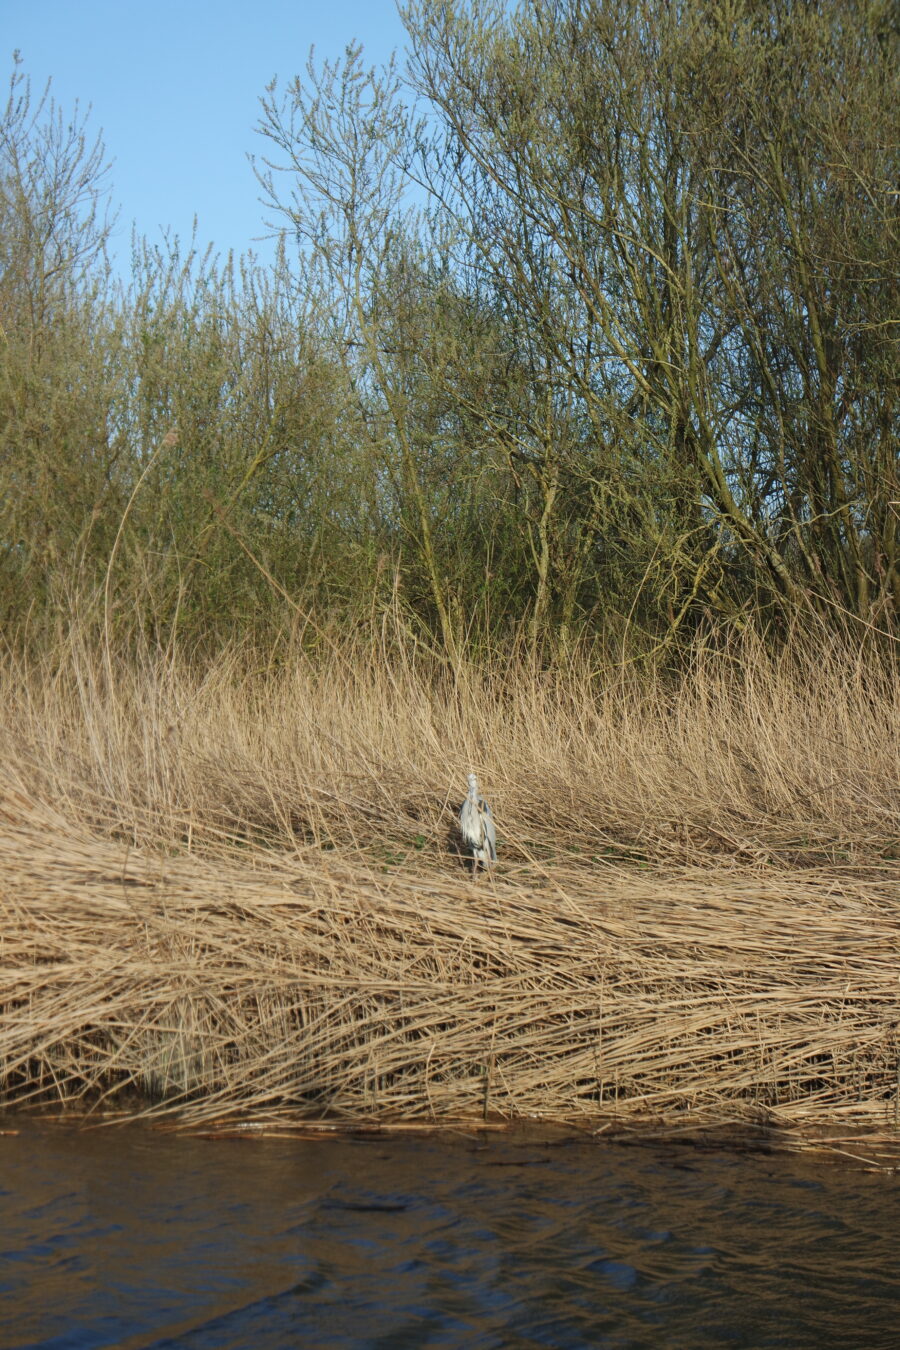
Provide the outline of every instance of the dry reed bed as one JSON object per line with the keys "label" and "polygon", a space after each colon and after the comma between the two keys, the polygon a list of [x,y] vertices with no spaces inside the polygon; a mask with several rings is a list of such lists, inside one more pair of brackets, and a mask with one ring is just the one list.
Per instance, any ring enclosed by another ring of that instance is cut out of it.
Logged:
{"label": "dry reed bed", "polygon": [[[715,649],[698,645],[677,682],[622,665],[598,672],[585,655],[549,672],[525,661],[481,667],[429,663],[396,633],[370,649],[323,642],[312,658],[299,647],[262,663],[239,651],[198,668],[172,652],[133,651],[120,661],[76,623],[55,652],[0,661],[0,1079],[7,1098],[104,1108],[118,1101],[195,1126],[239,1118],[445,1121],[484,1116],[580,1120],[755,1120],[802,1124],[843,1121],[893,1132],[900,1124],[900,687],[895,662],[825,644],[771,655],[753,639]],[[470,764],[478,769],[498,815],[502,859],[495,878],[473,884],[447,846],[459,791]]]}
{"label": "dry reed bed", "polygon": [[0,1073],[8,1099],[105,1106],[134,1090],[150,1101],[142,1109],[195,1126],[235,1119],[449,1120],[522,1116],[583,1121],[706,1119],[800,1125],[841,1121],[892,1131],[900,1124],[900,878],[894,869],[864,881],[832,872],[683,871],[669,877],[585,862],[544,868],[500,867],[496,879],[473,882],[447,866],[388,871],[339,852],[210,859],[145,854],[77,827],[24,794],[6,793],[0,816]]}
{"label": "dry reed bed", "polygon": [[300,647],[280,653],[277,665],[240,650],[197,668],[176,653],[145,652],[118,659],[76,625],[60,648],[29,663],[8,654],[0,663],[0,764],[4,781],[57,806],[66,818],[154,851],[229,852],[236,842],[288,851],[330,845],[391,859],[413,852],[443,867],[451,813],[470,767],[476,767],[497,814],[505,858],[525,863],[560,855],[677,864],[875,865],[900,854],[900,676],[898,661],[828,643],[798,642],[776,658],[751,636],[717,649],[698,644],[677,681],[616,663],[599,673],[585,653],[549,671],[526,661],[447,667],[424,661],[402,635],[383,646],[325,643],[312,657]]}

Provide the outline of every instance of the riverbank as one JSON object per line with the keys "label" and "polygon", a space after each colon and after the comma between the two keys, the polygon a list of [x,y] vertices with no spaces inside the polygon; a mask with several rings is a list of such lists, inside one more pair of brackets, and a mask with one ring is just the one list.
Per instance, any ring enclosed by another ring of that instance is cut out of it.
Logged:
{"label": "riverbank", "polygon": [[[760,647],[696,652],[679,682],[623,670],[605,680],[576,663],[562,673],[527,668],[428,670],[401,651],[354,660],[348,649],[255,671],[236,657],[198,671],[170,656],[115,661],[76,637],[55,657],[2,669],[0,737],[0,1080],[4,1103],[100,1112],[120,1108],[197,1130],[240,1121],[433,1122],[533,1120],[600,1129],[623,1123],[900,1130],[900,799],[900,687],[887,667],[835,651],[770,658]],[[477,767],[498,819],[501,860],[492,876],[471,878],[454,849],[454,815],[467,764]]]}
{"label": "riverbank", "polygon": [[599,866],[510,867],[478,882],[453,873],[388,871],[334,854],[233,861],[153,856],[79,832],[31,801],[5,798],[0,838],[3,919],[0,1060],[6,1103],[44,1102],[81,1110],[131,1103],[136,1114],[175,1118],[185,1126],[220,1126],[232,1120],[452,1121],[526,1117],[601,1125],[603,1121],[728,1122],[791,1127],[828,1123],[895,1131],[900,1123],[898,1040],[900,910],[897,872],[850,873],[625,870]]}

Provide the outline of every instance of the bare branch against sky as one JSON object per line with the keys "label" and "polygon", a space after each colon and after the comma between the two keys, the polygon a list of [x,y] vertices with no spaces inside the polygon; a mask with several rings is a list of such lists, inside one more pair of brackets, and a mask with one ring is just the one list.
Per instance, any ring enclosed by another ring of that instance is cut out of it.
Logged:
{"label": "bare branch against sky", "polygon": [[121,208],[113,245],[118,264],[127,268],[132,225],[155,241],[166,228],[188,240],[197,216],[199,244],[238,253],[251,247],[265,255],[263,212],[247,155],[256,149],[259,99],[274,76],[284,83],[304,67],[312,44],[320,56],[339,57],[354,38],[363,43],[367,59],[381,63],[405,37],[393,0],[258,0],[250,6],[235,0],[161,0],[152,6],[120,4],[119,0],[89,0],[74,6],[67,0],[3,0],[0,13],[8,66],[16,49],[36,93],[52,78],[52,94],[65,114],[91,106],[90,127],[102,133],[112,165],[113,202]]}

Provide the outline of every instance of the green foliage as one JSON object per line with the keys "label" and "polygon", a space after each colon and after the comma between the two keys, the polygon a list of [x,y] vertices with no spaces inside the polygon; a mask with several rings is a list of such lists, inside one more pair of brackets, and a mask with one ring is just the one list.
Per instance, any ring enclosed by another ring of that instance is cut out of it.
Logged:
{"label": "green foliage", "polygon": [[299,626],[310,644],[327,642],[329,631],[402,614],[410,636],[448,653],[522,637],[537,651],[563,653],[583,635],[666,652],[706,621],[784,625],[817,613],[866,631],[894,632],[900,606],[897,362],[897,32],[883,3],[628,0],[624,3],[413,0],[406,12],[411,74],[366,68],[359,47],[264,95],[257,174],[283,243],[272,267],[135,239],[130,284],[114,284],[105,256],[109,227],[103,147],[14,70],[0,137],[0,602],[7,632],[39,634],[75,598],[116,624],[214,651],[247,631],[264,643]]}

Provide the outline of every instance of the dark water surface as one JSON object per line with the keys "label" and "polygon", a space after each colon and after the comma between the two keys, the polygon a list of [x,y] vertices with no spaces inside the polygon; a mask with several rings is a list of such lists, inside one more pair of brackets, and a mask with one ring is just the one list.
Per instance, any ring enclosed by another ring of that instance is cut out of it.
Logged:
{"label": "dark water surface", "polygon": [[867,1347],[900,1347],[900,1179],[823,1165],[807,1158],[588,1143],[519,1146],[503,1138],[450,1140],[401,1137],[354,1141],[205,1141],[128,1128],[81,1131],[18,1121],[19,1134],[0,1136],[0,1346],[64,1348],[177,1346],[205,1348],[481,1346],[485,1347]]}

